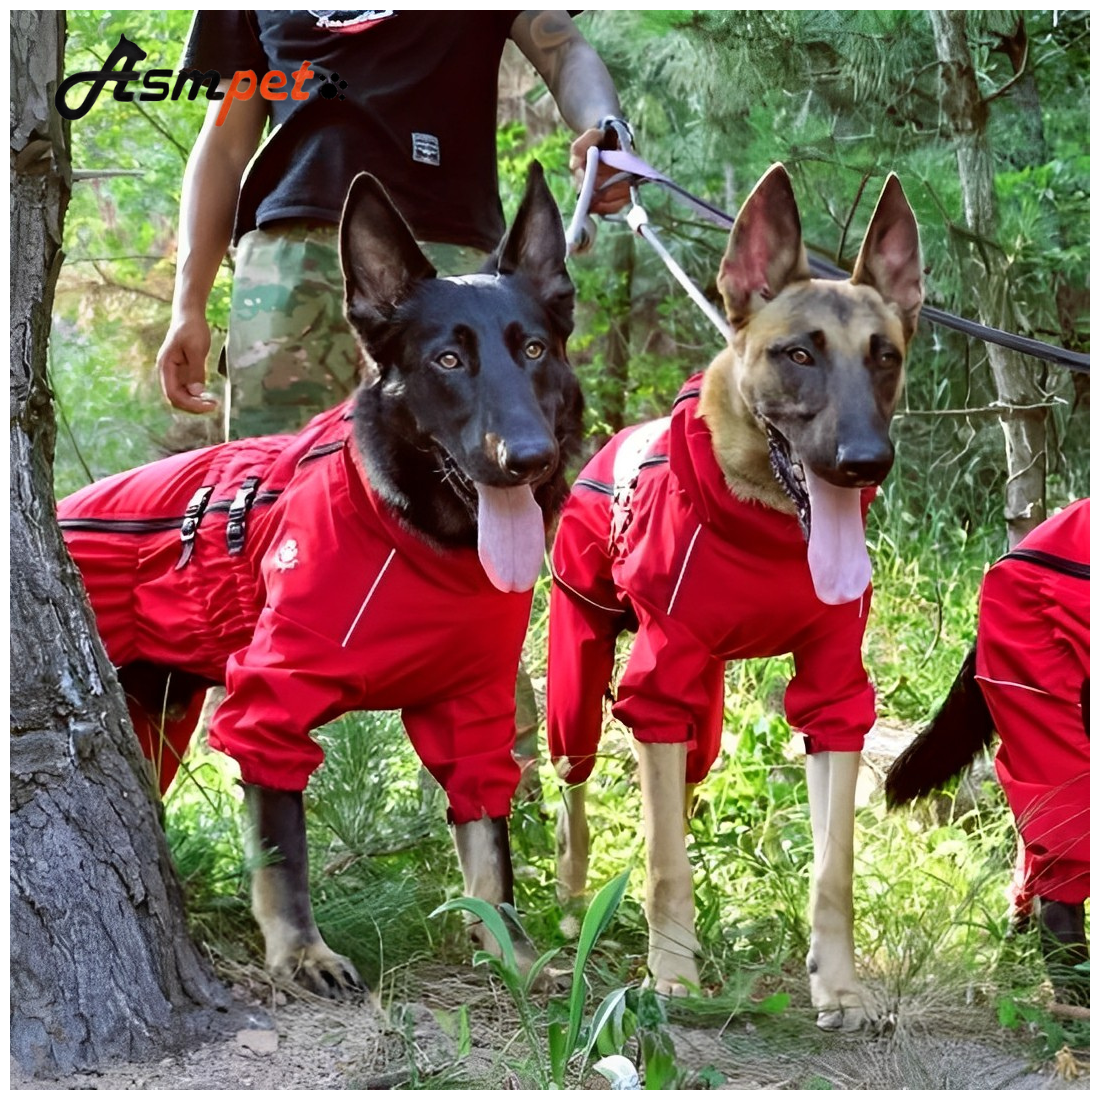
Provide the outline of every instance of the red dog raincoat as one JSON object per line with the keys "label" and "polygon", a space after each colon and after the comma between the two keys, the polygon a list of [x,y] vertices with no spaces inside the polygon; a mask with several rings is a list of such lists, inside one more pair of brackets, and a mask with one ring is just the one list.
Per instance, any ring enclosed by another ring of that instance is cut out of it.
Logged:
{"label": "red dog raincoat", "polygon": [[1082,688],[1089,679],[1089,500],[1078,501],[1040,525],[986,573],[980,597],[976,675],[1001,740],[994,764],[1024,843],[1012,893],[1015,908],[1026,913],[1034,896],[1076,905],[1090,896],[1089,817],[1089,739],[1082,718]]}
{"label": "red dog raincoat", "polygon": [[[696,414],[701,375],[682,390],[670,419],[619,433],[583,470],[567,503],[554,545],[548,695],[548,729],[552,756],[569,759],[568,782],[582,782],[591,772],[602,729],[602,702],[612,676],[616,636],[624,629],[638,630],[612,711],[642,742],[688,742],[687,782],[700,782],[718,755],[722,722],[725,661],[793,653],[796,672],[785,694],[789,723],[804,734],[808,751],[859,751],[875,717],[874,695],[860,656],[871,592],[850,603],[829,607],[817,598],[807,561],[807,542],[796,517],[733,496],[715,459],[709,428]],[[864,511],[875,493],[873,488],[863,495]]]}
{"label": "red dog raincoat", "polygon": [[[84,578],[107,654],[117,666],[140,660],[226,682],[227,696],[213,718],[209,743],[237,760],[243,781],[276,789],[301,790],[324,756],[310,731],[352,709],[399,709],[416,752],[447,793],[455,823],[508,815],[519,772],[512,758],[515,679],[529,616],[531,593],[504,593],[490,583],[474,549],[438,551],[404,526],[369,487],[352,452],[349,402],[317,417],[300,434],[238,441],[176,456],[98,482],[60,502],[58,515],[70,551]],[[182,754],[198,720],[199,699],[183,721],[167,724],[174,750]],[[147,718],[135,713],[135,726],[152,756]],[[175,772],[175,761],[164,761],[162,788]]]}

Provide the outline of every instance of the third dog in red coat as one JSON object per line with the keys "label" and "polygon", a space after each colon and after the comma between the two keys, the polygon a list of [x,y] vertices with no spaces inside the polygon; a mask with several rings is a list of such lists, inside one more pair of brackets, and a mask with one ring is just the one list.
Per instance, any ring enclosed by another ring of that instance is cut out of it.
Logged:
{"label": "third dog in red coat", "polygon": [[1023,921],[1037,903],[1044,951],[1060,1000],[1088,1001],[1088,977],[1074,968],[1088,959],[1083,902],[1090,896],[1090,752],[1088,722],[1090,627],[1090,507],[1088,499],[1076,502],[1042,523],[989,569],[981,587],[976,648],[968,655],[942,709],[891,767],[886,784],[887,801],[893,807],[933,791],[963,769],[998,733],[1000,740],[994,766],[1021,835],[1020,854],[1010,894],[1014,914]]}

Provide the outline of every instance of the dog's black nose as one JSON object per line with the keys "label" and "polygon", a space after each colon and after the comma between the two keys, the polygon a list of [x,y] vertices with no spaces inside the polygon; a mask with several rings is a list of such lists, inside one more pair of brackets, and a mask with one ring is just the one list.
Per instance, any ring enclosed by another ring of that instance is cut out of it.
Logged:
{"label": "dog's black nose", "polygon": [[842,444],[838,447],[836,459],[838,470],[851,486],[867,486],[881,484],[888,475],[894,461],[894,449],[890,440],[884,442],[876,441],[854,444]]}
{"label": "dog's black nose", "polygon": [[557,443],[551,438],[541,439],[534,438],[508,441],[502,440],[498,444],[497,457],[501,470],[518,478],[535,479],[547,471],[557,459]]}

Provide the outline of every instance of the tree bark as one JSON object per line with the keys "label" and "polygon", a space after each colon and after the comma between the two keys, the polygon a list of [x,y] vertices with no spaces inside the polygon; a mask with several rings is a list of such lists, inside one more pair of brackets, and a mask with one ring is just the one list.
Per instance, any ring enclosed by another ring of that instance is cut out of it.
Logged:
{"label": "tree bark", "polygon": [[[941,73],[941,107],[955,145],[967,227],[979,242],[996,240],[993,180],[993,160],[987,136],[988,107],[981,97],[966,36],[967,12],[930,10],[929,14]],[[1034,368],[1023,356],[993,344],[986,345],[999,403],[1004,406],[1001,423],[1005,439],[1007,475],[1004,512],[1010,549],[1046,517],[1046,413]],[[994,327],[1007,328],[1012,324],[1007,306],[1010,289],[1006,266],[995,249],[971,247],[975,276],[970,281],[981,322]]]}
{"label": "tree bark", "polygon": [[102,651],[78,575],[63,545],[54,517],[52,469],[55,428],[46,374],[46,353],[54,288],[61,261],[61,229],[69,193],[68,130],[51,104],[63,62],[64,11],[11,12],[11,141],[10,614],[10,939],[11,1055],[28,1074],[55,1074],[93,1067],[107,1060],[145,1057],[226,1028],[229,998],[196,950],[184,924],[181,896],[154,805],[151,785],[113,669]]}

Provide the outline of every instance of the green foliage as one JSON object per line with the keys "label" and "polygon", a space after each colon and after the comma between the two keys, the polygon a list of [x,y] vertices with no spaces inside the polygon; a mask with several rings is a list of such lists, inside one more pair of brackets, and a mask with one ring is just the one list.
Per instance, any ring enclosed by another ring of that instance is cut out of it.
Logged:
{"label": "green foliage", "polygon": [[[153,102],[115,100],[108,87],[84,117],[71,123],[72,163],[77,174],[64,225],[65,264],[59,278],[51,343],[51,380],[61,423],[55,469],[56,492],[59,498],[92,480],[157,458],[163,451],[214,442],[218,426],[215,420],[175,417],[165,406],[154,371],[155,355],[168,329],[174,276],[175,243],[183,169],[205,111],[206,99]],[[189,10],[67,11],[66,74],[100,68],[122,33],[149,53],[138,69],[176,68],[192,15]],[[215,285],[208,314],[215,333],[214,356],[228,311],[228,269]]]}
{"label": "green foliage", "polygon": [[1009,1030],[1023,1032],[1028,1038],[1035,1051],[1036,1059],[1041,1062],[1049,1062],[1065,1049],[1089,1050],[1089,1022],[1085,1020],[1059,1020],[1043,1008],[1030,1002],[1030,993],[1021,990],[1006,994],[997,1001],[997,1019],[1001,1026]]}
{"label": "green foliage", "polygon": [[[564,1088],[570,1061],[581,1048],[587,986],[586,971],[596,942],[607,929],[624,894],[630,874],[629,869],[600,889],[585,915],[574,962],[570,992],[566,1003],[552,1002],[545,1021],[545,1040],[539,1040],[540,1010],[532,1003],[532,993],[556,951],[544,952],[525,975],[518,967],[509,923],[525,935],[516,913],[509,905],[494,906],[478,898],[464,897],[451,900],[433,910],[432,917],[453,911],[466,911],[483,924],[499,948],[499,957],[481,950],[475,954],[474,965],[485,965],[503,982],[517,1009],[533,1063],[533,1072],[540,1087]],[[622,1034],[625,990],[617,990],[605,998],[590,1021],[578,1072],[582,1076],[593,1049],[601,1040],[614,1046],[614,1033]],[[565,1019],[559,1018],[564,1007]]]}

